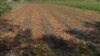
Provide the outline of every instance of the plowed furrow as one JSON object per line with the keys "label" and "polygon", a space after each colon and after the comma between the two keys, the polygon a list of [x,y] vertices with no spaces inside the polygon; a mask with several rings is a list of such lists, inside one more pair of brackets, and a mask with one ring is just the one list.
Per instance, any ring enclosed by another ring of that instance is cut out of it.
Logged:
{"label": "plowed furrow", "polygon": [[48,34],[51,35],[56,35],[55,31],[52,26],[47,20],[44,14],[45,12],[45,10],[44,12],[40,6],[39,8],[38,8],[40,13],[38,13],[42,16],[41,17],[43,24],[42,25],[44,26],[42,26],[44,30],[44,31],[48,36]]}
{"label": "plowed furrow", "polygon": [[74,18],[70,17],[69,16],[64,14],[59,11],[56,10],[58,9],[53,8],[55,9],[51,9],[52,7],[51,8],[49,7],[46,8],[49,10],[49,14],[50,13],[54,16],[58,18],[59,20],[63,22],[63,24],[67,25],[69,28],[70,29],[74,29],[85,30],[87,28],[84,28],[84,26],[82,22]]}
{"label": "plowed furrow", "polygon": [[[42,37],[44,34],[43,28],[41,24],[42,24],[42,18],[41,20],[40,15],[38,11],[38,9],[37,11],[35,6],[34,4],[33,8],[32,12],[33,10],[32,16],[32,20],[33,24],[32,27],[32,31],[33,39],[37,39]],[[34,10],[34,8],[35,8],[35,9]]]}
{"label": "plowed furrow", "polygon": [[72,38],[74,37],[70,35],[65,33],[64,30],[69,30],[65,28],[65,27],[59,20],[55,19],[55,17],[48,13],[49,12],[45,9],[46,14],[45,12],[44,14],[46,18],[47,16],[47,20],[50,22],[48,23],[52,23],[51,24],[57,32],[58,35],[62,37],[66,40],[72,40],[76,42],[79,42],[80,40],[76,38]]}
{"label": "plowed furrow", "polygon": [[[8,23],[4,23],[4,25],[1,24],[0,28],[8,28],[6,29],[0,29],[3,33],[1,34],[0,35],[3,35],[3,37],[0,36],[0,51],[1,49],[0,55],[4,53],[4,56],[22,56],[24,55],[29,56],[36,55],[43,56],[47,55],[48,56],[50,53],[50,56],[55,56],[56,54],[58,55],[60,54],[61,56],[65,55],[66,56],[67,54],[72,56],[74,55],[78,55],[77,53],[84,55],[85,54],[91,53],[91,54],[95,52],[95,55],[97,51],[95,47],[97,46],[98,49],[98,44],[100,43],[99,38],[99,32],[100,34],[99,27],[100,29],[99,24],[100,22],[96,22],[99,21],[100,21],[100,14],[92,12],[87,12],[83,10],[75,8],[74,9],[70,7],[57,6],[51,5],[41,4],[37,4],[33,3],[35,4],[30,4],[26,5],[23,7],[12,12],[7,16],[3,18],[7,19],[3,21],[9,20],[6,22]],[[84,25],[87,24],[89,25]],[[81,50],[82,48],[82,52]],[[95,18],[97,19],[94,19]],[[88,23],[89,22],[91,23]],[[92,24],[93,23],[95,24]],[[6,51],[8,52],[5,52]],[[85,51],[87,52],[84,52]],[[17,54],[19,55],[16,55]]]}
{"label": "plowed furrow", "polygon": [[[73,17],[81,21],[89,21],[90,22],[99,21],[100,16],[98,16],[100,15],[93,12],[89,11],[91,12],[88,11],[75,8],[69,7],[63,7],[61,8],[57,6],[53,7],[55,8],[62,13],[69,16],[69,17]],[[70,11],[71,11],[71,12],[70,13]],[[94,16],[93,17],[93,15],[94,15]],[[94,20],[94,18],[95,18],[95,19]]]}
{"label": "plowed furrow", "polygon": [[27,10],[23,10],[27,8],[27,5],[23,7],[11,12],[10,14],[5,17],[4,18],[8,20],[9,19],[11,21],[13,21],[13,19],[18,18],[20,15],[21,14],[25,11]]}
{"label": "plowed furrow", "polygon": [[[94,29],[85,27],[84,21],[80,21],[80,20],[76,18],[72,18],[75,16],[71,17],[68,15],[63,14],[63,11],[61,14],[61,11],[57,11],[57,8],[56,10],[53,6],[50,8],[49,6],[48,9],[50,12],[48,13],[51,13],[55,16],[59,18],[63,23],[64,21],[65,26],[66,24],[70,26],[69,29],[72,29],[82,31],[80,30],[85,31],[94,31],[92,30]],[[55,9],[51,9],[53,7]]]}
{"label": "plowed furrow", "polygon": [[[16,24],[21,24],[23,21],[27,16],[28,10],[29,10],[27,6],[27,8],[26,11],[22,11],[24,12],[20,14],[20,16],[14,18],[11,23]],[[24,10],[24,9],[23,8],[23,10]]]}
{"label": "plowed furrow", "polygon": [[[27,7],[26,11],[24,11],[24,13],[22,13],[18,18],[14,18],[14,20],[8,23],[11,24],[12,26],[11,26],[12,28],[11,28],[13,31],[9,31],[8,33],[4,33],[7,34],[8,37],[6,37],[5,41],[7,41],[8,44],[7,45],[12,46],[12,45],[17,45],[17,44],[20,44],[18,42],[20,42],[21,37],[25,37],[25,36],[23,36],[24,33],[23,32],[24,30],[23,30],[27,23],[26,21],[29,21],[27,19],[28,16],[27,16],[29,14],[30,7]],[[25,33],[26,35],[27,33]],[[13,44],[11,44],[12,42]],[[22,38],[22,39],[24,39]],[[9,20],[9,19],[8,19]],[[29,25],[29,24],[28,25]],[[21,35],[22,34],[22,35]],[[17,43],[17,44],[16,43]]]}

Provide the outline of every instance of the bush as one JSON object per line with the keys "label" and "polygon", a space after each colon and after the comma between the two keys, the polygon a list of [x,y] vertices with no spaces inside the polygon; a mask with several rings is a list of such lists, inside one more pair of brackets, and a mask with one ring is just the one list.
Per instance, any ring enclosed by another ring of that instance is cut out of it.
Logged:
{"label": "bush", "polygon": [[7,1],[3,0],[0,0],[0,17],[10,10],[11,9],[8,4]]}

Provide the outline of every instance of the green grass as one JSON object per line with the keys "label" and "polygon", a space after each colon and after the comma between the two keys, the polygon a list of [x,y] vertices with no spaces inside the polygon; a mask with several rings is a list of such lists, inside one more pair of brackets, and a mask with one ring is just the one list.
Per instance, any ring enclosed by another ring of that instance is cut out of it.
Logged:
{"label": "green grass", "polygon": [[46,2],[48,3],[60,5],[69,6],[80,8],[84,9],[88,9],[93,10],[100,11],[100,2],[88,2],[76,1],[71,1],[69,2],[65,1],[67,2],[63,1],[54,1],[50,2]]}

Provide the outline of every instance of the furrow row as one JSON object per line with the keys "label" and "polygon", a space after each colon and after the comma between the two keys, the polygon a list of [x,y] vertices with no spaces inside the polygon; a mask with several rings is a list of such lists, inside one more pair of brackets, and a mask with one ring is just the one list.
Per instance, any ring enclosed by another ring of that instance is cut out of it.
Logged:
{"label": "furrow row", "polygon": [[[56,18],[47,12],[49,11],[45,9],[45,13],[44,14],[47,18],[48,22],[49,21],[56,31],[56,33],[60,36],[64,38],[64,40],[68,40],[69,41],[73,40],[73,42],[75,42],[80,43],[81,41],[79,39],[75,38],[74,37],[70,35],[65,33],[64,30],[66,30],[65,26],[59,21],[60,20],[54,19]],[[82,42],[83,42],[83,41],[82,40]]]}

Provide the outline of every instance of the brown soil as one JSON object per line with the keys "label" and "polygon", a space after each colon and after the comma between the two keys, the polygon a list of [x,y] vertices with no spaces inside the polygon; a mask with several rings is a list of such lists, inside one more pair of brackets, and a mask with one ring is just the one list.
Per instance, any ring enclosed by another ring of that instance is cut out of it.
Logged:
{"label": "brown soil", "polygon": [[[44,45],[46,47],[50,46],[51,47],[50,45],[54,45],[53,44],[60,50],[62,50],[61,46],[65,46],[68,45],[65,49],[69,50],[72,54],[69,55],[69,51],[68,53],[66,50],[64,54],[67,52],[68,55],[71,56],[75,55],[75,53],[74,53],[76,49],[75,48],[79,48],[77,47],[73,47],[77,45],[82,45],[89,48],[88,49],[91,51],[92,50],[94,54],[94,51],[91,49],[92,47],[89,49],[90,44],[91,45],[96,47],[97,48],[96,50],[98,53],[97,49],[100,49],[99,47],[100,47],[100,14],[88,11],[70,7],[65,7],[49,5],[41,4],[29,4],[25,6],[12,12],[7,16],[4,17],[4,22],[7,21],[7,23],[1,23],[0,26],[0,50],[1,48],[0,53],[1,53],[0,55],[9,56],[17,56],[16,54],[11,51],[12,50],[17,53],[20,53],[17,51],[22,50],[19,52],[23,52],[22,49],[27,49],[27,48],[31,49],[31,47],[37,48],[38,46],[38,50],[40,47],[40,49],[44,47],[40,44],[45,42],[46,46]],[[40,54],[40,56],[46,56],[46,54]],[[91,52],[84,50],[83,52],[86,54],[84,51],[91,53]],[[74,48],[75,50],[74,51],[74,52],[70,50]],[[54,43],[52,44],[50,43],[55,42],[55,45]],[[66,56],[67,55],[62,55],[62,56]],[[29,55],[28,53],[26,56]],[[50,50],[49,50],[49,51],[53,52]],[[28,51],[30,52],[29,49]],[[45,52],[44,49],[43,51]],[[5,55],[3,54],[6,53]],[[32,55],[31,53],[30,56]],[[53,55],[48,55],[51,56]]]}

